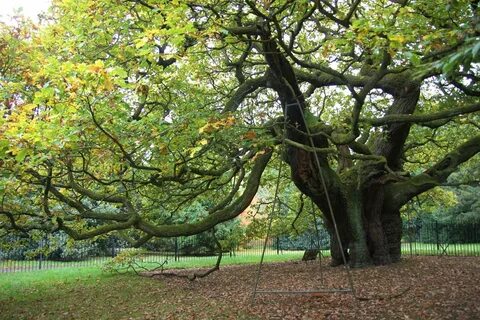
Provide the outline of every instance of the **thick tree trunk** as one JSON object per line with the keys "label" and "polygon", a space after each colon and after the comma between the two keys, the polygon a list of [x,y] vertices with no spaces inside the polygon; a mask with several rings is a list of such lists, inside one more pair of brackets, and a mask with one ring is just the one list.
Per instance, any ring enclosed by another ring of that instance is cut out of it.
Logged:
{"label": "thick tree trunk", "polygon": [[[325,218],[325,223],[330,234],[332,265],[340,265],[344,263],[344,259],[353,267],[362,267],[373,264],[382,265],[393,263],[399,261],[401,254],[402,223],[398,209],[390,207],[385,201],[383,187],[376,186],[362,192],[353,188],[346,187],[341,197],[333,192],[329,193],[334,210],[335,221],[330,217],[329,209],[325,204],[325,194],[316,194],[311,197],[322,211]],[[338,236],[334,227],[334,221],[338,230]],[[340,247],[338,237],[339,235],[341,245]]]}
{"label": "thick tree trunk", "polygon": [[[378,265],[384,265],[400,260],[401,248],[402,224],[398,207],[392,206],[385,194],[384,184],[379,182],[359,190],[359,184],[354,181],[348,183],[342,182],[331,173],[327,168],[322,168],[329,198],[328,202],[318,171],[313,164],[313,154],[302,150],[289,150],[290,159],[295,158],[295,161],[290,162],[293,180],[299,189],[305,194],[310,197],[323,213],[325,224],[330,234],[332,265],[341,265],[346,261],[353,267],[361,267],[373,264]],[[333,209],[333,217],[329,211]],[[330,200],[331,206],[327,205]],[[382,181],[381,177],[377,180]]]}
{"label": "thick tree trunk", "polygon": [[368,229],[365,228],[365,204],[363,203],[362,194],[355,185],[355,187],[346,188],[347,193],[346,197],[347,199],[347,213],[350,232],[351,234],[349,246],[350,264],[354,267],[363,267],[371,264],[372,259],[370,251],[368,247]]}
{"label": "thick tree trunk", "polygon": [[391,261],[389,256],[388,243],[387,237],[384,231],[382,220],[383,207],[384,195],[383,188],[374,186],[369,188],[364,192],[363,196],[365,200],[365,225],[369,247],[369,251],[371,252],[372,260],[375,264],[387,264]]}
{"label": "thick tree trunk", "polygon": [[[387,264],[398,260],[400,256],[401,224],[398,208],[392,208],[385,205],[384,182],[378,177],[386,174],[384,170],[375,163],[366,172],[358,172],[368,167],[351,168],[353,175],[348,179],[342,178],[331,168],[326,154],[310,152],[301,148],[290,146],[286,153],[285,159],[291,168],[292,180],[302,193],[310,197],[323,213],[324,220],[331,237],[332,264],[336,265],[348,262],[356,268],[373,263],[378,264]],[[324,148],[329,147],[329,142],[325,136],[321,135],[310,136],[310,131],[305,122],[304,115],[306,103],[292,67],[278,48],[276,42],[270,37],[268,25],[263,25],[264,31],[262,36],[265,59],[270,68],[267,77],[269,86],[277,92],[283,108],[287,131],[286,136],[292,141],[309,147]],[[401,166],[401,156],[405,140],[408,135],[410,125],[394,124],[387,127],[385,137],[381,137],[374,143],[374,153],[384,157],[391,168],[398,170]],[[394,90],[394,101],[387,114],[410,114],[414,111],[419,93],[418,84],[406,82],[403,77]],[[352,162],[341,163],[340,168],[351,166]],[[343,153],[348,152],[348,148],[339,146]]]}
{"label": "thick tree trunk", "polygon": [[402,227],[402,222],[399,210],[394,210],[392,211],[385,211],[382,217],[382,223],[383,229],[387,242],[387,246],[390,259],[390,262],[399,262],[401,255],[401,249]]}

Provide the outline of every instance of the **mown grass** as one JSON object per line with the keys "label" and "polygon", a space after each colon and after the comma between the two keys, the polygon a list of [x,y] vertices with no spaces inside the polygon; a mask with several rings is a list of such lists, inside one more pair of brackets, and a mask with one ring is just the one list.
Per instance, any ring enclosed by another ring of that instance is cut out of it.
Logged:
{"label": "mown grass", "polygon": [[480,256],[480,243],[452,244],[444,244],[413,242],[412,243],[404,242],[402,245],[402,254],[406,255],[410,254],[417,255],[440,255],[444,254],[456,256]]}
{"label": "mown grass", "polygon": [[[103,272],[100,264],[96,266],[92,266],[78,267],[73,264],[69,267],[65,264],[60,268],[55,268],[25,272],[16,272],[0,273],[0,299],[4,299],[21,295],[26,291],[30,290],[32,294],[45,288],[52,286],[74,283],[80,281],[84,283],[92,283],[112,277],[112,273]],[[179,269],[202,268],[214,266],[217,257],[200,257],[188,258],[182,257],[176,261],[171,256],[164,268],[169,269]],[[257,253],[248,255],[239,255],[233,256],[225,255],[222,259],[221,265],[230,265],[253,264],[259,263],[260,257]],[[299,251],[293,251],[288,253],[278,254],[266,254],[264,261],[265,263],[299,260],[302,256],[303,252]],[[148,257],[143,260],[142,265],[151,268],[157,266],[163,260],[156,257]]]}
{"label": "mown grass", "polygon": [[[132,273],[122,274],[115,274],[103,272],[100,267],[71,267],[30,272],[4,273],[0,275],[0,319],[99,319],[163,319],[162,314],[174,314],[181,311],[181,316],[172,319],[193,319],[198,312],[203,312],[203,319],[243,319],[251,318],[238,313],[232,305],[213,305],[201,297],[195,297],[195,302],[190,306],[179,305],[175,303],[175,298],[191,294],[182,290],[166,292],[162,281],[153,281],[149,278],[139,277]],[[212,259],[177,261],[169,267],[184,268],[212,266]],[[225,264],[252,263],[254,257],[226,257]],[[281,261],[280,257],[267,261]],[[287,255],[282,257],[288,260],[293,257]],[[207,309],[199,307],[209,305]]]}
{"label": "mown grass", "polygon": [[[186,268],[202,268],[211,266],[215,264],[217,257],[208,256],[206,257],[181,257],[177,260],[169,256],[168,262],[165,264],[165,268],[169,269]],[[223,255],[221,265],[231,265],[254,264],[259,263],[261,257],[261,253],[244,253],[230,256],[229,254]],[[304,251],[286,251],[280,254],[272,253],[266,253],[263,261],[267,263],[272,262],[279,262],[302,259]],[[146,257],[144,260],[143,265],[148,266],[154,266],[164,261],[155,257]]]}
{"label": "mown grass", "polygon": [[27,274],[34,275],[26,278],[27,273],[15,274],[15,285],[8,284],[12,279],[5,280],[5,275],[0,276],[0,282],[3,288],[9,288],[6,295],[3,289],[0,298],[0,319],[116,319],[162,319],[161,314],[171,314],[176,306],[172,301],[165,303],[165,299],[175,297],[183,292],[169,292],[169,297],[166,297],[163,282],[131,275],[114,275],[102,273],[98,268],[81,268],[77,270],[70,270],[64,269],[48,270]]}
{"label": "mown grass", "polygon": [[[164,262],[165,260],[169,260],[165,265],[166,268],[188,268],[207,267],[213,265],[218,257],[214,256],[179,256],[177,260],[171,255],[167,256],[157,255],[147,255],[144,259],[145,265],[154,266]],[[261,254],[261,250],[245,250],[234,255],[224,254],[222,260],[222,265],[259,263]],[[111,258],[101,258],[93,259],[86,261],[60,262],[56,261],[42,261],[42,269],[64,268],[73,267],[77,268],[83,266],[101,266]],[[39,262],[35,261],[0,261],[0,272],[21,271],[39,271]],[[299,259],[303,256],[303,251],[282,251],[279,255],[274,251],[270,251],[265,254],[265,262],[269,262],[288,261],[294,259]],[[329,253],[325,250],[322,255],[327,256]]]}
{"label": "mown grass", "polygon": [[84,284],[89,284],[112,277],[112,275],[104,272],[97,266],[95,267],[68,267],[56,269],[44,270],[39,270],[32,272],[27,272],[5,273],[0,274],[0,300],[8,299],[14,297],[20,300],[27,298],[35,298],[40,295],[42,291],[54,287],[67,285],[80,282]]}
{"label": "mown grass", "polygon": [[[163,281],[153,281],[149,278],[139,277],[131,273],[121,275],[103,272],[100,266],[79,267],[75,266],[68,267],[64,267],[28,272],[0,273],[0,319],[138,319],[164,319],[163,314],[173,315],[182,310],[182,315],[172,319],[193,319],[199,311],[203,312],[202,319],[252,319],[238,311],[233,305],[212,305],[212,302],[202,297],[195,296],[195,303],[189,306],[180,305],[176,302],[178,297],[188,297],[195,294],[182,289],[166,290]],[[214,266],[215,257],[201,257],[189,258],[181,257],[177,262],[171,256],[166,268],[197,268]],[[258,264],[260,257],[259,252],[244,252],[235,256],[225,255],[221,265],[244,264]],[[301,259],[302,251],[284,251],[283,253],[267,252],[265,259],[266,263]],[[419,251],[431,252],[437,245],[416,243],[413,248]],[[462,250],[473,250],[473,245],[462,245]],[[152,267],[156,264],[146,259],[143,265]],[[404,254],[408,253],[410,246],[408,243],[403,245]],[[461,248],[457,245],[457,252]]]}

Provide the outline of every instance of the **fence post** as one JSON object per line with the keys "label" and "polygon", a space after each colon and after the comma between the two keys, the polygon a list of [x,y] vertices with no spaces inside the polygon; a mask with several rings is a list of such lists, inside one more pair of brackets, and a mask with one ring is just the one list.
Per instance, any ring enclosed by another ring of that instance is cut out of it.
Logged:
{"label": "fence post", "polygon": [[276,247],[277,255],[281,254],[280,253],[280,249],[279,238],[277,235],[276,240]]}
{"label": "fence post", "polygon": [[410,257],[414,256],[413,255],[412,245],[413,239],[413,233],[415,229],[415,226],[414,226],[412,221],[409,221],[408,223],[408,227],[409,243]]}
{"label": "fence post", "polygon": [[111,254],[112,258],[116,257],[115,256],[115,244],[116,240],[114,240],[112,241]]}
{"label": "fence post", "polygon": [[175,237],[175,248],[174,261],[177,261],[178,259],[178,237]]}
{"label": "fence post", "polygon": [[39,258],[39,270],[43,269],[42,268],[43,252],[43,251],[45,248],[45,244],[46,242],[44,238],[41,242],[42,243],[42,247]]}
{"label": "fence post", "polygon": [[43,253],[40,253],[39,260],[39,265],[38,266],[40,271],[42,268],[42,261]]}
{"label": "fence post", "polygon": [[435,221],[435,226],[436,238],[437,250],[437,254],[440,249],[439,236],[438,221]]}

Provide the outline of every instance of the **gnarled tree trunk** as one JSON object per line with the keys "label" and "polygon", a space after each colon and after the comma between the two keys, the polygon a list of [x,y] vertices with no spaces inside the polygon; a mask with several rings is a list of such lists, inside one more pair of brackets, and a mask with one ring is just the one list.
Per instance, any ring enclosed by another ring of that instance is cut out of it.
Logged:
{"label": "gnarled tree trunk", "polygon": [[[304,118],[306,103],[292,67],[269,34],[268,25],[258,27],[262,34],[264,55],[270,69],[266,76],[268,85],[277,92],[282,105],[286,123],[286,136],[292,142],[288,147],[285,158],[291,169],[292,180],[302,193],[310,197],[322,212],[326,225],[331,237],[332,264],[336,265],[348,262],[356,268],[370,264],[387,264],[398,261],[401,255],[402,222],[399,209],[414,196],[440,184],[461,163],[467,160],[479,151],[480,136],[473,138],[448,155],[436,165],[419,176],[408,178],[400,175],[405,142],[409,134],[411,121],[390,121],[385,123],[380,133],[370,139],[369,148],[356,140],[359,134],[358,121],[362,104],[368,92],[377,85],[385,92],[393,96],[393,102],[386,112],[386,116],[391,118],[409,116],[415,111],[420,93],[420,85],[408,72],[386,75],[379,71],[378,76],[363,84],[363,89],[360,94],[356,93],[356,105],[352,107],[352,127],[346,138],[334,143],[340,157],[337,172],[330,167],[326,151],[332,142],[331,132],[313,135]],[[342,157],[349,154],[349,148],[358,150],[366,156],[355,161],[342,161]]]}

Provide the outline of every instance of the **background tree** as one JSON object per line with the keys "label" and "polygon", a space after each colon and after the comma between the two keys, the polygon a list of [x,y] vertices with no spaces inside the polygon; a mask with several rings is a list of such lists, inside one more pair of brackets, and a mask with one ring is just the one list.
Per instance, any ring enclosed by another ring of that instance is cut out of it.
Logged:
{"label": "background tree", "polygon": [[[478,87],[479,32],[478,1],[389,1],[372,0],[334,1],[149,1],[139,0],[111,1],[55,1],[45,24],[37,27],[27,23],[1,28],[1,61],[2,125],[0,143],[2,159],[1,228],[26,232],[33,229],[63,230],[75,239],[90,238],[116,230],[136,229],[136,246],[153,238],[196,234],[237,216],[249,206],[259,186],[269,180],[267,165],[284,161],[290,170],[289,179],[320,209],[331,234],[332,264],[342,263],[342,254],[355,266],[390,263],[400,259],[401,222],[400,209],[414,197],[446,182],[451,173],[480,151]],[[196,201],[214,201],[203,218],[178,222],[176,214]],[[105,213],[97,208],[107,204],[115,210]],[[341,241],[342,253],[334,231],[336,224]],[[94,219],[98,223],[93,227],[85,222]]]}

